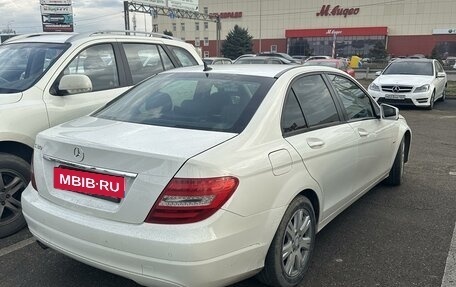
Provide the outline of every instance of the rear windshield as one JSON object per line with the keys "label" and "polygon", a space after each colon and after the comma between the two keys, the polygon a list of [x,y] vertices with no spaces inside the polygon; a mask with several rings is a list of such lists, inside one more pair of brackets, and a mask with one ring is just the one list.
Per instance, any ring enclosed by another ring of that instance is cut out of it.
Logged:
{"label": "rear windshield", "polygon": [[239,133],[244,129],[274,82],[274,78],[252,76],[204,73],[170,73],[160,74],[140,84],[116,99],[100,110],[94,113],[93,116],[106,119],[150,125]]}
{"label": "rear windshield", "polygon": [[67,44],[45,43],[14,43],[12,44],[0,45],[0,93],[15,93],[24,91],[36,83],[42,76],[52,65],[56,61],[69,45]]}
{"label": "rear windshield", "polygon": [[403,62],[394,62],[392,63],[387,67],[383,73],[385,75],[401,74],[420,75],[433,76],[433,66],[432,62],[405,61]]}

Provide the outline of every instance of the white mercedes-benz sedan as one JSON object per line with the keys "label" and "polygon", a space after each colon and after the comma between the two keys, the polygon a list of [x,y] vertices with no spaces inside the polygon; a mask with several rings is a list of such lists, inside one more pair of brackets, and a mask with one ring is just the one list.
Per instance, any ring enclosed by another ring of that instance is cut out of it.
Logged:
{"label": "white mercedes-benz sedan", "polygon": [[435,101],[439,100],[444,101],[446,97],[445,90],[447,86],[447,76],[441,64],[437,60],[429,59],[399,59],[390,63],[383,72],[377,72],[378,77],[369,85],[368,89],[371,96],[380,103],[386,103],[394,105],[402,106],[406,105],[410,106],[423,107],[432,110],[434,106]]}
{"label": "white mercedes-benz sedan", "polygon": [[315,242],[315,234],[347,207],[382,180],[396,186],[401,183],[411,144],[411,132],[405,120],[395,107],[377,104],[354,78],[339,70],[320,66],[311,67],[276,65],[219,65],[221,66],[184,68],[159,74],[139,84],[92,114],[44,131],[37,136],[33,157],[34,173],[30,184],[22,195],[23,212],[30,230],[39,242],[87,264],[127,277],[147,286],[224,286],[254,275],[270,286],[295,286],[302,280],[310,264]]}

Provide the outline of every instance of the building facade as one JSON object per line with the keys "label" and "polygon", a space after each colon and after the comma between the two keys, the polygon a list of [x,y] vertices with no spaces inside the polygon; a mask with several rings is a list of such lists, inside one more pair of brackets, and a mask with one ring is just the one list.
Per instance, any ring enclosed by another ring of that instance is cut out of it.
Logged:
{"label": "building facade", "polygon": [[[456,56],[456,0],[333,0],[324,2],[312,0],[199,0],[200,13],[218,14],[221,20],[221,40],[225,39],[226,35],[236,24],[247,29],[254,38],[254,52],[284,52],[294,55],[332,55],[333,51],[338,56],[345,57],[356,54],[369,58],[369,52],[378,40],[384,45],[391,56],[407,56],[416,54],[430,55],[434,47],[441,57]],[[155,21],[158,31],[171,30],[174,36],[195,44],[205,57],[217,55],[216,30],[216,23],[159,16]]]}

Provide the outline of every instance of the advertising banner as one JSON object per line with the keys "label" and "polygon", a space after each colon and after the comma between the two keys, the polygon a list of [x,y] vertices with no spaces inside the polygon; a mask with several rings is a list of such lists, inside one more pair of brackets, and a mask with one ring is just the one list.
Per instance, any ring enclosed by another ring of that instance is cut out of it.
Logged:
{"label": "advertising banner", "polygon": [[72,3],[72,1],[70,0],[40,0],[40,4],[43,5],[71,5]]}
{"label": "advertising banner", "polygon": [[197,11],[199,10],[198,5],[199,5],[198,0],[168,0],[168,7],[171,8],[187,10],[193,11]]}
{"label": "advertising banner", "polygon": [[41,5],[41,13],[42,15],[53,14],[72,14],[72,6],[70,5],[65,6],[61,5]]}
{"label": "advertising banner", "polygon": [[43,32],[74,32],[73,21],[73,13],[72,9],[71,0],[40,0],[40,6],[42,22]]}
{"label": "advertising banner", "polygon": [[456,25],[455,27],[449,28],[443,28],[437,29],[433,29],[433,33],[434,35],[443,34],[443,35],[446,34],[455,34],[456,36]]}
{"label": "advertising banner", "polygon": [[133,0],[135,1],[131,1],[131,3],[138,3],[145,4],[153,6],[160,6],[178,9],[196,11],[198,11],[199,0]]}
{"label": "advertising banner", "polygon": [[138,3],[145,4],[153,6],[161,6],[166,7],[167,5],[166,0],[140,0],[136,1],[137,0],[133,1],[130,2],[134,3]]}

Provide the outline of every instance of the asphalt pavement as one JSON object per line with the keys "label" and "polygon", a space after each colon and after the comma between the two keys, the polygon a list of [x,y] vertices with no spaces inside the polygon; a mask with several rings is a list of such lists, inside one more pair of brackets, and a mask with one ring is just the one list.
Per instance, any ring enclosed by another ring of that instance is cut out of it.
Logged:
{"label": "asphalt pavement", "polygon": [[[409,108],[400,110],[413,130],[413,139],[410,160],[406,166],[404,183],[398,187],[391,187],[380,184],[361,198],[330,223],[317,235],[316,248],[310,268],[301,287],[358,286],[392,286],[447,287],[456,286],[454,281],[446,285],[442,284],[446,266],[449,273],[454,276],[454,268],[447,264],[456,255],[449,253],[456,221],[456,98],[437,103],[432,111]],[[0,240],[0,283],[2,287],[25,286],[30,287],[59,286],[120,286],[127,287],[140,286],[132,281],[83,264],[50,249],[44,250],[30,239],[31,234],[26,229],[8,238]],[[230,286],[234,287],[262,287],[263,285],[253,278]]]}

